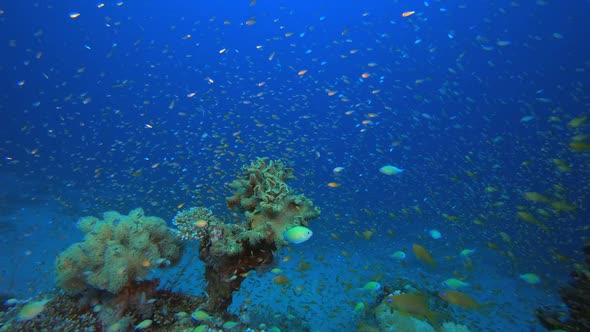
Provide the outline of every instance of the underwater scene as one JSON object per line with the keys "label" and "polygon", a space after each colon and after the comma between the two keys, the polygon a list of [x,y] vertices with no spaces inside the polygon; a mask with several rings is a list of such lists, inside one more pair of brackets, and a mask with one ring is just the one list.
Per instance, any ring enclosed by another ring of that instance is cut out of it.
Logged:
{"label": "underwater scene", "polygon": [[590,82],[590,1],[345,0],[91,1],[21,0],[0,3],[0,331],[424,331],[590,331]]}

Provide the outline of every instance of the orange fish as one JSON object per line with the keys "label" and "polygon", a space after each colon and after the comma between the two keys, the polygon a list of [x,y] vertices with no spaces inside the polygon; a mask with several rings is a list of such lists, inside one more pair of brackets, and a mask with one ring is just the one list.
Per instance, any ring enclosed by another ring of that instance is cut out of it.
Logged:
{"label": "orange fish", "polygon": [[402,17],[408,17],[416,13],[414,12],[416,11],[407,11],[402,13]]}
{"label": "orange fish", "polygon": [[285,285],[289,283],[290,282],[288,278],[287,277],[283,275],[278,275],[280,276],[276,276],[272,279],[273,283],[280,285]]}
{"label": "orange fish", "polygon": [[417,244],[413,244],[412,248],[414,253],[417,258],[421,260],[426,262],[432,266],[436,265],[436,260],[435,262],[428,250],[421,246]]}
{"label": "orange fish", "polygon": [[196,226],[200,228],[203,228],[207,226],[208,224],[209,223],[205,220],[202,219],[198,220],[193,224]]}
{"label": "orange fish", "polygon": [[492,303],[487,303],[481,304],[471,297],[461,292],[454,290],[443,290],[438,293],[440,298],[454,305],[470,310],[474,309],[481,313],[486,313],[481,310],[488,306],[492,305]]}
{"label": "orange fish", "polygon": [[328,187],[335,188],[340,187],[340,184],[336,182],[330,182],[326,185],[328,185]]}

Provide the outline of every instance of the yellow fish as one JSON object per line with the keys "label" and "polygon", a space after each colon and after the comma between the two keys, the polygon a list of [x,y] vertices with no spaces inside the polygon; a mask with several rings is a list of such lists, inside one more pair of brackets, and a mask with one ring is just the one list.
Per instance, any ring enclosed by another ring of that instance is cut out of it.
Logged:
{"label": "yellow fish", "polygon": [[420,245],[414,243],[412,248],[414,253],[417,258],[421,260],[426,262],[432,266],[436,265],[436,261],[432,258],[432,256],[429,251]]}
{"label": "yellow fish", "polygon": [[481,313],[486,313],[482,309],[487,306],[492,305],[491,303],[480,304],[476,300],[469,296],[459,291],[446,289],[439,292],[438,294],[440,298],[454,305],[470,310],[476,310]]}
{"label": "yellow fish", "polygon": [[581,152],[586,151],[590,151],[590,143],[586,142],[578,142],[574,141],[569,144],[570,149],[573,151]]}
{"label": "yellow fish", "polygon": [[21,322],[31,320],[38,316],[44,310],[45,306],[51,299],[42,299],[44,300],[29,303],[23,306],[19,312],[16,321]]}
{"label": "yellow fish", "polygon": [[584,124],[588,118],[588,116],[586,115],[581,115],[583,116],[579,116],[573,119],[568,122],[568,127],[573,128],[577,128]]}

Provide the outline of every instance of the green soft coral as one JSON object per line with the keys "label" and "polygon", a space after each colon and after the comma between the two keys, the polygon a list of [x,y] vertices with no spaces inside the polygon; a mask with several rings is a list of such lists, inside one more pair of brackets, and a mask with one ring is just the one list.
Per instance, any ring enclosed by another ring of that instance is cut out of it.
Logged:
{"label": "green soft coral", "polygon": [[134,209],[127,215],[122,215],[114,211],[105,212],[102,219],[91,217],[82,218],[78,223],[78,227],[86,233],[84,241],[75,243],[59,255],[56,260],[57,285],[69,294],[77,294],[88,288],[92,288],[106,290],[112,293],[117,293],[132,281],[138,278],[145,278],[154,267],[175,263],[180,257],[182,248],[178,240],[168,228],[165,221],[156,217],[145,216],[142,209]]}
{"label": "green soft coral", "polygon": [[283,234],[287,229],[297,226],[307,226],[307,222],[318,217],[321,209],[313,206],[312,201],[303,195],[295,195],[286,183],[287,180],[294,178],[292,169],[285,167],[281,161],[274,161],[267,158],[259,158],[247,166],[242,167],[243,175],[229,184],[235,193],[226,200],[229,209],[237,208],[241,212],[245,213],[248,224],[246,228],[258,232],[262,236],[248,236],[248,240],[252,243],[260,238],[276,244],[278,248],[288,244],[283,238]]}

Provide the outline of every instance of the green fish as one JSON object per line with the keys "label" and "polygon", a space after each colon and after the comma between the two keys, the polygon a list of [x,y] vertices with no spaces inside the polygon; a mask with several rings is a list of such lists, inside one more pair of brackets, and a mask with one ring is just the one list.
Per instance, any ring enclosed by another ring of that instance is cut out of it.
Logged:
{"label": "green fish", "polygon": [[393,175],[398,174],[403,172],[404,170],[399,168],[395,166],[389,165],[385,165],[379,169],[380,172],[386,175]]}
{"label": "green fish", "polygon": [[471,255],[475,252],[475,249],[464,249],[460,252],[460,256],[463,257],[467,257]]}
{"label": "green fish", "polygon": [[393,258],[400,261],[405,259],[406,258],[406,254],[402,251],[396,251],[390,256]]}
{"label": "green fish", "polygon": [[541,281],[539,276],[533,273],[526,273],[520,275],[519,278],[530,284],[537,284]]}
{"label": "green fish", "polygon": [[363,313],[365,310],[365,304],[363,302],[359,302],[355,305],[354,310],[354,312],[361,313]]}
{"label": "green fish", "polygon": [[455,278],[449,278],[443,282],[443,286],[444,285],[449,288],[454,289],[456,289],[464,287],[469,286],[469,283],[467,283]]}
{"label": "green fish", "polygon": [[286,241],[297,244],[307,241],[313,234],[313,233],[309,228],[302,226],[296,226],[289,229],[283,233],[283,236]]}
{"label": "green fish", "polygon": [[378,290],[381,288],[381,284],[375,281],[371,281],[366,284],[365,285],[362,289],[365,290],[373,292]]}

